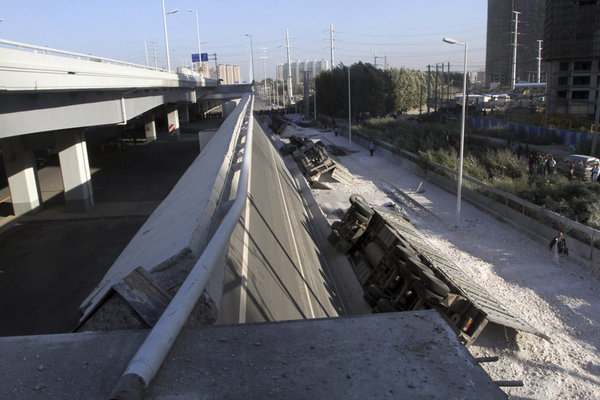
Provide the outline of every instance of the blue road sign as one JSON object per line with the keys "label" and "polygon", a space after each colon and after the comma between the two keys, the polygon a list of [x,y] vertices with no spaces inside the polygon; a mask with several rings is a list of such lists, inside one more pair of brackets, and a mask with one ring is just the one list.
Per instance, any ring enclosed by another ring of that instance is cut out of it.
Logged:
{"label": "blue road sign", "polygon": [[200,55],[197,53],[193,53],[192,56],[192,62],[200,62]]}
{"label": "blue road sign", "polygon": [[202,53],[201,56],[201,61],[205,62],[208,61],[208,53]]}

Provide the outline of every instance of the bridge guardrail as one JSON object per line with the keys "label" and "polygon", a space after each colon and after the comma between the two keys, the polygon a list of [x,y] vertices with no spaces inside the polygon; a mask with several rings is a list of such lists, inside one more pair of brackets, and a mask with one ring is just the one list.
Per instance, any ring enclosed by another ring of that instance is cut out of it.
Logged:
{"label": "bridge guardrail", "polygon": [[228,248],[229,240],[246,206],[248,197],[249,170],[252,158],[253,114],[254,96],[250,103],[244,152],[236,199],[197,262],[170,303],[133,358],[111,394],[109,399],[136,399],[141,398],[143,391],[156,374],[183,327],[189,315],[198,301],[214,269],[223,258]]}
{"label": "bridge guardrail", "polygon": [[118,65],[128,66],[138,68],[167,72],[167,70],[165,69],[147,66],[103,57],[93,56],[91,55],[67,51],[41,46],[27,44],[8,40],[0,39],[0,45],[15,47],[20,50],[29,49],[35,52],[41,51],[44,54],[51,54],[65,56],[79,59],[80,60],[85,60],[97,62],[101,62]]}

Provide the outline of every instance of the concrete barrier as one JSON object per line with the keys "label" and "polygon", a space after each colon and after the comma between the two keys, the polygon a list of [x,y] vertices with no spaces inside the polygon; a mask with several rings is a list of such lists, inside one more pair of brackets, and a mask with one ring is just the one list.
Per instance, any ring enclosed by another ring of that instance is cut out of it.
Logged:
{"label": "concrete barrier", "polygon": [[246,95],[231,115],[226,119],[210,142],[181,178],[167,197],[156,209],[129,243],[111,267],[101,282],[79,307],[84,311],[81,321],[85,321],[107,295],[112,287],[139,266],[151,273],[168,291],[180,284],[200,256],[207,244],[214,215],[220,203],[229,171],[234,155],[238,137],[250,96]]}

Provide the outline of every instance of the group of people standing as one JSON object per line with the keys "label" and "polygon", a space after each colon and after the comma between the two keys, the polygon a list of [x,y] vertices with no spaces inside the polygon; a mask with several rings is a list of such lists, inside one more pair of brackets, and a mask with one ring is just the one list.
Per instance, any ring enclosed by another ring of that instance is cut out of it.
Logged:
{"label": "group of people standing", "polygon": [[532,151],[529,155],[528,165],[529,167],[529,174],[531,175],[535,174],[544,176],[545,175],[553,175],[557,173],[557,162],[554,157],[547,154],[535,153]]}

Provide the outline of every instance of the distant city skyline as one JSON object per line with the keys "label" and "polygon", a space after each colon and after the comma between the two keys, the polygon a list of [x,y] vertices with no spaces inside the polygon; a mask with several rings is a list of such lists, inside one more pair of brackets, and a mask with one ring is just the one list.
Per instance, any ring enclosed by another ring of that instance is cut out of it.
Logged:
{"label": "distant city skyline", "polygon": [[[376,54],[378,65],[383,65],[385,56],[389,66],[425,70],[429,64],[450,62],[452,70],[463,70],[463,51],[461,47],[442,43],[442,37],[450,37],[469,44],[469,71],[483,71],[485,64],[487,1],[448,0],[432,0],[425,2],[382,0],[372,3],[334,0],[329,2],[311,0],[301,1],[288,0],[251,2],[236,0],[225,2],[204,2],[189,0],[165,0],[165,11],[178,9],[178,13],[167,15],[170,56],[172,66],[191,65],[191,53],[198,53],[195,15],[187,9],[199,10],[200,40],[208,42],[201,45],[203,52],[216,53],[220,64],[240,65],[242,80],[248,80],[250,68],[250,37],[244,34],[252,35],[256,80],[264,79],[262,56],[266,56],[267,77],[274,78],[277,64],[286,63],[285,30],[289,29],[291,60],[330,59],[330,23],[334,26],[335,64],[373,63]],[[144,41],[146,45],[150,65],[154,65],[154,41],[158,66],[166,66],[162,5],[160,0],[105,0],[101,2],[56,0],[52,2],[36,0],[3,4],[0,10],[0,38],[30,44],[138,63],[145,64]]]}

